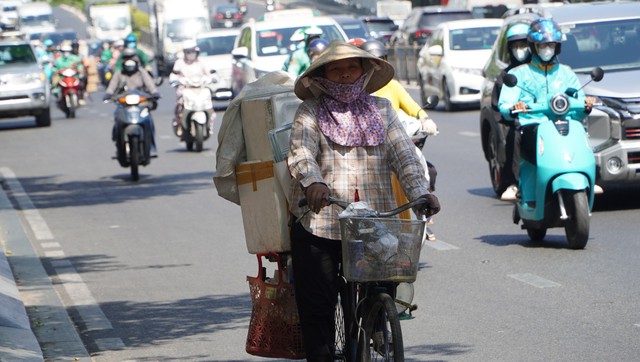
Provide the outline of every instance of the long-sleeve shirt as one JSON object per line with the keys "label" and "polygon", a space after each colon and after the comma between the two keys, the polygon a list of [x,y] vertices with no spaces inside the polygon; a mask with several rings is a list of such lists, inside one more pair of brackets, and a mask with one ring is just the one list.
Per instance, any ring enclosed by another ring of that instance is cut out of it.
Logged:
{"label": "long-sleeve shirt", "polygon": [[[410,199],[415,199],[428,193],[428,182],[425,177],[425,170],[416,154],[414,145],[399,121],[396,113],[388,100],[374,97],[383,118],[385,130],[385,141],[377,146],[355,147],[342,146],[333,142],[322,133],[316,121],[317,99],[307,99],[298,107],[291,133],[288,160],[289,169],[293,178],[290,191],[291,195],[290,212],[297,217],[302,216],[306,208],[299,208],[298,203],[305,195],[303,189],[316,182],[326,183],[333,196],[346,201],[353,201],[355,190],[358,189],[360,201],[365,201],[374,209],[383,211],[395,208],[396,204],[392,188],[392,171],[397,174],[403,189]],[[310,211],[301,220],[304,227],[313,234],[324,238],[340,240],[340,231],[338,214],[341,210],[337,205],[322,208],[318,215]]]}
{"label": "long-sleeve shirt", "polygon": [[[548,102],[550,97],[559,93],[564,93],[569,87],[578,90],[577,99],[584,101],[585,95],[582,89],[578,78],[571,68],[565,65],[555,63],[550,65],[542,65],[535,55],[530,63],[521,65],[509,71],[509,74],[515,75],[517,79],[517,85],[514,87],[503,87],[500,93],[498,104],[499,109],[506,120],[512,120],[510,113],[511,109],[518,101],[522,101],[528,105],[538,104]],[[521,125],[539,122],[545,118],[540,118],[540,114],[533,114],[530,112],[519,113],[518,117]],[[567,114],[567,118],[577,120],[581,120],[587,116],[587,113],[583,111],[572,111]],[[553,118],[553,114],[548,114],[547,117]]]}
{"label": "long-sleeve shirt", "polygon": [[139,70],[131,75],[126,75],[121,72],[116,72],[110,81],[105,93],[112,94],[117,94],[129,90],[138,90],[146,92],[150,94],[156,93],[157,89],[153,80],[149,74],[144,70]]}

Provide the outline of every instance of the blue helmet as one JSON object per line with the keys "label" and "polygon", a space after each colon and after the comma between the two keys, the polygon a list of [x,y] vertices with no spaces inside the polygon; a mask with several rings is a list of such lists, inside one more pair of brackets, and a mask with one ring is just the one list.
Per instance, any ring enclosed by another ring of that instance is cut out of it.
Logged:
{"label": "blue helmet", "polygon": [[527,38],[529,42],[534,44],[539,43],[552,43],[550,42],[561,43],[562,41],[562,33],[558,24],[554,21],[548,18],[540,18],[533,21],[530,26]]}
{"label": "blue helmet", "polygon": [[522,40],[526,40],[529,34],[530,25],[524,23],[514,23],[509,29],[506,34],[508,42]]}
{"label": "blue helmet", "polygon": [[137,38],[135,34],[133,33],[129,33],[124,39],[124,44],[125,48],[135,48],[137,45]]}

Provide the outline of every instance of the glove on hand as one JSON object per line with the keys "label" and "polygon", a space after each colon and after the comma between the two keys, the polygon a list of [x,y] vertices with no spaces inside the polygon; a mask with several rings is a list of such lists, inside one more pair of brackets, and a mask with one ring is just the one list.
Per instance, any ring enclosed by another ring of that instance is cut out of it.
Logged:
{"label": "glove on hand", "polygon": [[422,116],[420,120],[422,126],[422,130],[429,136],[433,136],[438,134],[439,132],[437,128],[437,126],[433,120],[427,116]]}
{"label": "glove on hand", "polygon": [[103,97],[103,101],[106,101],[104,102],[111,100],[113,96],[111,93],[105,93]]}
{"label": "glove on hand", "polygon": [[305,196],[306,196],[309,209],[317,214],[323,206],[329,205],[327,199],[330,194],[330,191],[327,185],[319,182],[315,182],[305,189]]}
{"label": "glove on hand", "polygon": [[421,205],[419,210],[415,214],[421,214],[427,216],[425,217],[430,217],[436,214],[440,211],[440,204],[438,199],[435,195],[431,194],[427,194],[420,197],[426,199],[426,203]]}

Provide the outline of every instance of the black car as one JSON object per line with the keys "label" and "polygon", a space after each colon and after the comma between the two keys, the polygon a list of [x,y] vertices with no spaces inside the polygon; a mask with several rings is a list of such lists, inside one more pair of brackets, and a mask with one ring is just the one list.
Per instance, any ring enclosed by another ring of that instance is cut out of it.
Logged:
{"label": "black car", "polygon": [[212,17],[211,26],[214,28],[226,28],[237,27],[241,26],[244,20],[244,14],[241,10],[240,5],[235,3],[230,3],[228,4],[218,5],[212,13]]}
{"label": "black car", "polygon": [[[506,32],[515,21],[529,23],[539,17],[550,17],[560,25],[564,34],[559,61],[571,67],[578,77],[586,95],[595,97],[601,105],[596,105],[584,122],[596,160],[596,183],[604,189],[608,184],[640,182],[640,102],[640,89],[637,85],[640,71],[640,2],[596,2],[592,3],[565,4],[561,6],[545,8],[525,7],[527,12],[508,16],[494,45],[492,53],[483,71],[485,77],[481,90],[480,130],[483,153],[488,163],[492,186],[498,197],[512,182],[502,172],[506,158],[505,147],[509,126],[505,125],[491,101],[492,90],[496,79],[508,63]],[[604,78],[598,83],[588,83],[592,69],[598,66],[604,69]]]}
{"label": "black car", "polygon": [[366,27],[370,37],[386,44],[389,40],[394,32],[399,28],[397,24],[389,17],[362,17],[361,19],[364,23]]}
{"label": "black car", "polygon": [[471,11],[464,9],[460,9],[437,6],[414,7],[401,26],[391,37],[389,41],[392,45],[411,45],[416,43],[420,46],[423,46],[429,34],[441,23],[447,21],[469,19],[473,17]]}
{"label": "black car", "polygon": [[357,38],[368,39],[370,38],[369,34],[362,20],[357,18],[350,15],[336,15],[332,17],[340,26],[349,39],[353,39]]}

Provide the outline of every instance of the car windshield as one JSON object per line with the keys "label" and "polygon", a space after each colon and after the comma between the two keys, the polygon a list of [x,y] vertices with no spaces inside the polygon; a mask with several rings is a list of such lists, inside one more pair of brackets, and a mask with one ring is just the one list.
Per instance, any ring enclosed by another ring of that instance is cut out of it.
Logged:
{"label": "car windshield", "polygon": [[126,29],[129,24],[129,18],[125,16],[123,17],[115,17],[109,16],[111,17],[103,17],[97,20],[97,26],[102,30],[106,31],[115,30],[122,30]]}
{"label": "car windshield", "polygon": [[185,19],[177,19],[172,21],[168,23],[167,27],[166,34],[172,41],[182,41],[192,39],[199,33],[207,31],[207,19],[203,18],[187,18]]}
{"label": "car windshield", "polygon": [[500,30],[500,27],[485,27],[481,28],[454,29],[450,31],[450,49],[455,50],[474,50],[491,49]]}
{"label": "car windshield", "polygon": [[36,63],[35,56],[29,44],[20,44],[18,45],[0,45],[0,68],[13,65],[20,64],[27,64]]}
{"label": "car windshield", "polygon": [[469,19],[472,18],[472,14],[469,12],[463,12],[455,13],[446,12],[442,13],[424,13],[420,20],[419,27],[423,28],[428,27],[433,27],[438,25],[441,23],[449,21]]}
{"label": "car windshield", "polygon": [[[267,56],[286,55],[295,50],[295,45],[289,40],[295,30],[299,29],[299,27],[293,27],[291,28],[286,28],[263,30],[257,32],[256,40],[257,52],[258,56]],[[322,38],[330,42],[337,39],[344,40],[343,36],[335,25],[319,25],[318,27],[323,30]]]}
{"label": "car windshield", "polygon": [[233,5],[221,5],[216,8],[216,13],[220,13],[224,14],[226,13],[235,14],[239,12],[239,8],[237,6]]}
{"label": "car windshield", "polygon": [[603,22],[596,22],[572,25],[570,30],[566,35],[566,39],[562,44],[561,53],[558,57],[561,62],[570,66],[576,71],[588,72],[594,67],[599,66],[606,70],[640,68],[640,19],[622,20]]}
{"label": "car windshield", "polygon": [[46,25],[53,24],[53,20],[52,15],[48,14],[41,14],[43,15],[25,16],[21,17],[20,21],[23,26],[33,26]]}
{"label": "car windshield", "polygon": [[54,46],[60,45],[63,41],[68,40],[72,41],[77,40],[77,34],[74,32],[51,32],[47,33],[34,33],[30,35],[30,40],[38,40],[43,41],[48,39],[52,41]]}
{"label": "car windshield", "polygon": [[343,30],[349,39],[360,38],[368,38],[367,32],[362,22],[352,21],[354,22],[345,22],[340,24]]}
{"label": "car windshield", "polygon": [[197,44],[200,49],[200,56],[206,56],[219,55],[230,54],[233,49],[236,36],[234,35],[229,35],[225,36],[218,36],[205,38],[201,38],[197,39]]}
{"label": "car windshield", "polygon": [[395,27],[395,23],[393,22],[367,22],[366,25],[370,32],[390,32]]}

